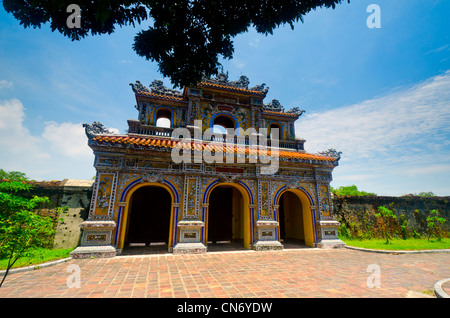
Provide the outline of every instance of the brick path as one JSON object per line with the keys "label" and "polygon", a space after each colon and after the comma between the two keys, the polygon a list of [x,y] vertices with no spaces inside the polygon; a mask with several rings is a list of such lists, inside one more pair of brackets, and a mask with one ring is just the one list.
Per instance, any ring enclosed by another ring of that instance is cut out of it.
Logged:
{"label": "brick path", "polygon": [[[435,283],[443,278],[450,278],[450,253],[408,254],[394,255],[390,254],[370,253],[342,248],[333,250],[313,249],[298,249],[266,252],[244,251],[224,253],[212,253],[197,255],[149,255],[121,256],[109,259],[80,259],[32,271],[10,274],[0,289],[0,298],[25,297],[75,297],[79,298],[104,297],[177,297],[233,297],[258,298],[271,297],[282,298],[305,297],[325,297],[392,298],[405,297],[409,291],[421,292],[432,291]],[[380,288],[367,288],[367,278],[373,273],[366,271],[371,264],[379,265],[380,271]],[[67,281],[72,272],[67,271],[74,264],[79,266],[81,281],[80,288],[68,288]]]}

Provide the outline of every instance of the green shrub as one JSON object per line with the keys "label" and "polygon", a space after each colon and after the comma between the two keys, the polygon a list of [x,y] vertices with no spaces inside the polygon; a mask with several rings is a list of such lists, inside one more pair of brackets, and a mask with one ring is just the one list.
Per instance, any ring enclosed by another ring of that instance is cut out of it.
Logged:
{"label": "green shrub", "polygon": [[427,223],[427,227],[428,241],[432,236],[436,237],[438,241],[440,241],[442,237],[444,229],[443,228],[444,223],[445,225],[446,219],[444,218],[439,216],[439,212],[436,210],[432,210],[431,209],[430,214],[426,219]]}
{"label": "green shrub", "polygon": [[383,229],[385,240],[386,238],[386,244],[388,244],[390,239],[392,238],[393,230],[393,221],[397,219],[396,215],[393,212],[393,211],[383,206],[379,206],[378,209],[379,213],[375,214],[380,221],[380,224]]}

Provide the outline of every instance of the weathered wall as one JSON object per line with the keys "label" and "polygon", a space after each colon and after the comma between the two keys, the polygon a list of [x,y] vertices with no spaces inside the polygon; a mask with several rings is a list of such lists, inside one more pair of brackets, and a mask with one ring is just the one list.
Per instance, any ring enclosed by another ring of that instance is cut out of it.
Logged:
{"label": "weathered wall", "polygon": [[[40,214],[51,216],[54,221],[55,234],[54,241],[54,248],[75,248],[79,243],[81,231],[79,226],[88,216],[93,181],[87,180],[76,180],[66,179],[62,181],[38,182],[33,182],[33,188],[29,193],[23,195],[31,195],[46,196],[50,199],[50,203],[41,210]],[[57,212],[56,207],[67,207],[67,211],[60,213]]]}
{"label": "weathered wall", "polygon": [[361,196],[359,197],[347,196],[333,198],[335,216],[338,221],[349,229],[360,234],[365,231],[377,234],[377,225],[378,221],[375,215],[377,211],[378,206],[384,206],[394,211],[397,217],[398,227],[400,226],[400,216],[403,214],[407,222],[407,227],[410,235],[413,230],[420,234],[424,234],[427,224],[426,220],[430,210],[438,210],[440,216],[447,220],[445,226],[448,232],[449,226],[450,197],[428,197],[430,198],[415,196],[389,197],[385,196]]}

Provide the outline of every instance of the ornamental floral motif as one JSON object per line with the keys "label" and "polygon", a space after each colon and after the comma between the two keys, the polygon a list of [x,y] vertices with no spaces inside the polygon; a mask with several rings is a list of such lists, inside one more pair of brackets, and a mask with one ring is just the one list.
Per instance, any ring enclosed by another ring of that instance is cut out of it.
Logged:
{"label": "ornamental floral motif", "polygon": [[163,181],[162,175],[159,173],[148,173],[142,175],[141,183],[143,182],[158,183]]}
{"label": "ornamental floral motif", "polygon": [[110,177],[103,177],[100,182],[99,185],[97,199],[97,207],[102,209],[103,210],[109,206],[110,196],[112,181]]}

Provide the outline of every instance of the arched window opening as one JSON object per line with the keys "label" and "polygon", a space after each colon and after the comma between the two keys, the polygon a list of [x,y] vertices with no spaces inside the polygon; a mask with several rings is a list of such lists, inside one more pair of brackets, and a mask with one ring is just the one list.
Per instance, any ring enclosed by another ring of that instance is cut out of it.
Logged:
{"label": "arched window opening", "polygon": [[157,118],[156,125],[157,127],[168,128],[172,127],[171,126],[171,121],[169,119],[165,118],[159,118],[158,120]]}
{"label": "arched window opening", "polygon": [[[269,134],[270,139],[278,138],[276,139],[281,140],[282,140],[282,128],[280,124],[276,123],[271,123],[270,126],[270,136]],[[275,133],[277,131],[272,129],[274,128],[278,130],[278,131],[279,132]]]}
{"label": "arched window opening", "polygon": [[227,134],[226,128],[227,129],[228,128],[235,129],[235,124],[232,118],[229,117],[224,115],[219,115],[214,119],[213,126],[213,132],[216,133],[223,134]]}
{"label": "arched window opening", "polygon": [[168,109],[163,108],[158,110],[156,116],[156,125],[157,127],[170,128],[171,126],[172,112]]}

